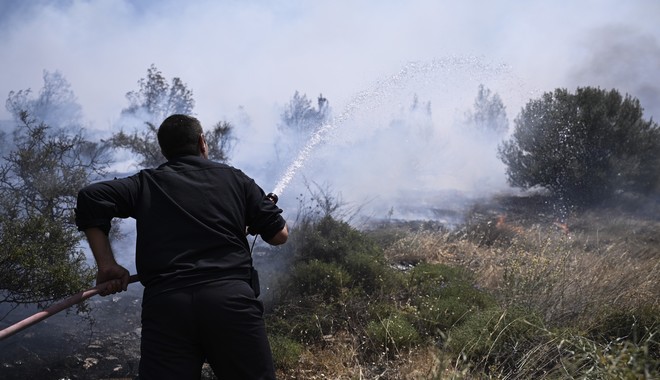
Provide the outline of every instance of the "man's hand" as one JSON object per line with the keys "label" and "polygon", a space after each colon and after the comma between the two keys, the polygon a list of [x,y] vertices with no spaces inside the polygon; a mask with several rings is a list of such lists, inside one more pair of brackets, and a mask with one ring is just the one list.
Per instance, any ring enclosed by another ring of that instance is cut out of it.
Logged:
{"label": "man's hand", "polygon": [[99,295],[105,296],[127,290],[130,275],[128,270],[119,264],[115,264],[103,268],[99,268],[97,275],[96,286],[103,285],[103,287],[99,289]]}
{"label": "man's hand", "polygon": [[108,236],[99,228],[92,227],[84,231],[98,267],[97,280],[97,286],[104,284],[102,289],[99,289],[99,295],[104,296],[127,290],[130,275],[129,272],[115,261]]}
{"label": "man's hand", "polygon": [[272,193],[268,193],[266,196],[266,198],[267,198],[273,202],[275,204],[277,204],[278,200],[278,196],[276,194]]}

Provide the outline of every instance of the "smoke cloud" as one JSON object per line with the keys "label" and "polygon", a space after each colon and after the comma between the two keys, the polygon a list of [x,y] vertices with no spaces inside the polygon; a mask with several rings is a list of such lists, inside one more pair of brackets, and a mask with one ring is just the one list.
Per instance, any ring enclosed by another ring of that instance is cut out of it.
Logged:
{"label": "smoke cloud", "polygon": [[660,41],[656,35],[642,33],[630,27],[612,26],[596,30],[584,37],[583,45],[587,52],[582,59],[582,63],[570,71],[569,76],[573,82],[584,85],[599,86],[606,89],[616,88],[623,94],[628,94],[640,100],[648,118],[652,117],[657,121],[660,116],[660,86],[656,83],[657,76],[660,71]]}
{"label": "smoke cloud", "polygon": [[[465,113],[471,110],[480,84],[502,97],[510,123],[528,100],[559,87],[573,90],[578,86],[612,87],[639,98],[649,117],[659,118],[660,90],[660,29],[656,26],[660,5],[656,0],[556,2],[482,1],[441,2],[429,0],[388,1],[282,2],[247,1],[241,2],[155,0],[41,1],[1,2],[0,7],[0,47],[4,58],[0,74],[0,94],[30,88],[36,91],[42,86],[42,71],[59,72],[67,79],[81,107],[86,127],[101,138],[117,131],[121,110],[128,105],[125,94],[137,89],[137,82],[154,63],[166,78],[179,77],[193,92],[196,114],[207,128],[223,119],[233,123],[238,140],[230,162],[250,174],[269,192],[281,179],[289,162],[277,162],[277,128],[283,108],[296,90],[313,98],[322,92],[335,112],[317,144],[308,152],[282,191],[281,204],[293,208],[306,183],[326,184],[347,202],[365,205],[365,212],[374,217],[413,217],[425,212],[438,216],[430,207],[460,208],[463,201],[507,189],[503,166],[496,157],[497,139],[481,140],[466,132]],[[0,124],[6,126],[9,113],[1,109]]]}

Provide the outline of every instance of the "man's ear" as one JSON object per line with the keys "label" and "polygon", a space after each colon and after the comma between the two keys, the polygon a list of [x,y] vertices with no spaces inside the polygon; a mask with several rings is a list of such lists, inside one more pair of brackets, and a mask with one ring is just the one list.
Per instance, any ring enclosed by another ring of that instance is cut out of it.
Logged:
{"label": "man's ear", "polygon": [[198,144],[199,150],[202,156],[205,156],[203,157],[208,158],[208,146],[205,139],[204,134],[200,134],[198,141]]}

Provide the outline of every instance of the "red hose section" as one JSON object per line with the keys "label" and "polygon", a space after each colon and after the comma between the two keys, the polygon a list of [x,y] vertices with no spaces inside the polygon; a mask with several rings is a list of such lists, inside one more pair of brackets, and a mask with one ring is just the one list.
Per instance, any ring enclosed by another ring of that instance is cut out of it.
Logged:
{"label": "red hose section", "polygon": [[[0,331],[0,341],[5,339],[41,321],[57,313],[83,301],[99,293],[106,283],[102,283],[94,287],[71,296],[62,301],[52,305],[46,309],[22,320]],[[129,284],[138,281],[138,275],[131,275],[129,279]]]}

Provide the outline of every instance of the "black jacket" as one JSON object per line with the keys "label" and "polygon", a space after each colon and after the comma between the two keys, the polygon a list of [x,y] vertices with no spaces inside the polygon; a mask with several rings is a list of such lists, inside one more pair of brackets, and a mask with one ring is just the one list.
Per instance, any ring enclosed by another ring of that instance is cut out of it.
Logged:
{"label": "black jacket", "polygon": [[145,298],[168,290],[228,278],[248,278],[252,264],[246,233],[248,225],[252,234],[260,234],[264,240],[269,240],[286,225],[281,215],[282,210],[265,197],[264,191],[250,178],[238,169],[196,156],[185,156],[173,159],[155,169],[145,169],[130,177],[95,183],[84,188],[79,192],[76,213],[76,224],[81,231],[91,227],[98,227],[109,233],[111,218],[136,218],[137,227],[136,268],[141,282],[145,287]]}

